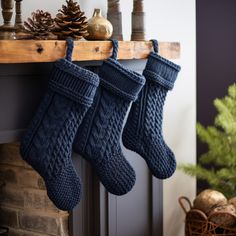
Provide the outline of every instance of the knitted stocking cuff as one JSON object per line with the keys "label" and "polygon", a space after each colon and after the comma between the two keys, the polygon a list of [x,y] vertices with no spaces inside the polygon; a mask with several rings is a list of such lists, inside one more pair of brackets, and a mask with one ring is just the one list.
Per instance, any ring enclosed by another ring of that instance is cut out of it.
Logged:
{"label": "knitted stocking cuff", "polygon": [[99,83],[99,77],[95,74],[87,70],[80,67],[65,59],[61,59],[56,62],[52,71],[51,76],[49,83],[49,88],[58,93],[72,100],[84,105],[89,106],[92,104],[94,95],[97,87]]}
{"label": "knitted stocking cuff", "polygon": [[133,101],[137,99],[137,97],[145,82],[145,78],[141,75],[124,67],[117,61],[111,58],[110,58],[105,61],[101,67],[99,72],[99,76],[101,81],[101,85],[110,91],[128,100]]}
{"label": "knitted stocking cuff", "polygon": [[153,52],[151,52],[148,58],[148,60],[146,66],[144,70],[143,75],[150,80],[158,83],[167,89],[170,90],[174,87],[174,83],[181,68],[179,66],[168,60]]}

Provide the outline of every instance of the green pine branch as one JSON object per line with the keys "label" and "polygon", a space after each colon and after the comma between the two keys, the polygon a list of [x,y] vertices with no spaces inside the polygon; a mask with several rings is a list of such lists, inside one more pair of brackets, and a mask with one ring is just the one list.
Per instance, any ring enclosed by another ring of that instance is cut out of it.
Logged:
{"label": "green pine branch", "polygon": [[214,100],[214,105],[218,113],[215,118],[214,125],[212,126],[205,127],[198,122],[196,128],[198,137],[202,143],[206,143],[208,147],[208,151],[199,157],[198,163],[197,165],[185,164],[180,165],[179,169],[191,176],[195,176],[198,180],[199,179],[207,181],[210,186],[214,189],[220,191],[229,197],[236,196],[236,85],[234,84],[229,87],[228,91],[228,95],[223,98]]}

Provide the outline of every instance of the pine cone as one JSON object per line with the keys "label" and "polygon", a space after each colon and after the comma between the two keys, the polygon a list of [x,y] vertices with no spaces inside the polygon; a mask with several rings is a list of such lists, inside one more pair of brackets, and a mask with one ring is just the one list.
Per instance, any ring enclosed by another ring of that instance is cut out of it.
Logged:
{"label": "pine cone", "polygon": [[57,14],[55,19],[55,25],[56,25],[55,29],[54,34],[58,35],[59,40],[60,39],[66,39],[67,37],[71,37],[75,39],[81,39],[82,37],[86,37],[88,34],[87,27],[88,25],[86,16],[84,16],[84,12],[81,11],[79,6],[77,2],[75,2],[72,0],[66,0],[67,6],[63,5],[61,10],[58,11],[61,12]]}
{"label": "pine cone", "polygon": [[37,11],[32,13],[32,18],[28,18],[27,21],[24,22],[24,24],[26,31],[33,35],[35,39],[43,39],[48,38],[48,37],[51,33],[54,27],[54,21],[52,18],[50,13],[49,12],[45,12],[42,10],[37,10]]}

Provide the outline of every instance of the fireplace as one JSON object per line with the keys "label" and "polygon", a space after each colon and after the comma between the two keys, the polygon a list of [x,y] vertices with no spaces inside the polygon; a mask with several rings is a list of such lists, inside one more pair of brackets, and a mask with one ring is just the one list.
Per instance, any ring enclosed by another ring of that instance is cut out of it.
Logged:
{"label": "fireplace", "polygon": [[[124,196],[118,197],[108,193],[99,182],[97,177],[89,164],[83,159],[75,154],[73,157],[74,164],[83,182],[83,193],[81,203],[70,213],[58,210],[47,197],[43,180],[36,172],[21,159],[19,152],[19,142],[23,133],[34,113],[46,88],[48,76],[52,67],[52,63],[29,63],[27,64],[0,64],[0,178],[0,226],[9,228],[10,235],[25,236],[55,235],[60,236],[128,236],[132,235],[139,236],[150,236],[155,235],[162,236],[163,201],[162,196],[162,182],[152,177],[143,159],[136,154],[123,148],[124,153],[128,160],[134,168],[137,174],[137,178],[136,183],[132,191]],[[122,62],[128,67],[136,71],[141,71],[145,64],[145,60],[127,60]],[[90,70],[97,71],[101,63],[97,61],[91,61],[87,62],[78,62],[82,66],[87,66]]]}

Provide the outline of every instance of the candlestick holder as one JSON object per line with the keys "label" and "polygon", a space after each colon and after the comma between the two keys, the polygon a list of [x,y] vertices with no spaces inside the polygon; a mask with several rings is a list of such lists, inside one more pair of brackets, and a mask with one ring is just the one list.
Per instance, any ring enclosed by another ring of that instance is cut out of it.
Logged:
{"label": "candlestick holder", "polygon": [[122,14],[120,10],[120,4],[119,0],[108,0],[108,7],[107,18],[111,23],[113,27],[113,33],[111,39],[123,40],[122,29]]}
{"label": "candlestick holder", "polygon": [[22,0],[15,0],[15,27],[16,35],[16,39],[31,39],[34,37],[31,34],[27,33],[24,27],[22,17]]}
{"label": "candlestick holder", "polygon": [[18,30],[24,29],[23,25],[22,16],[21,4],[22,0],[15,0],[15,28]]}
{"label": "candlestick holder", "polygon": [[2,26],[0,26],[0,39],[15,39],[15,29],[11,22],[12,16],[13,14],[14,0],[1,0],[1,6],[2,10],[3,22],[4,22]]}
{"label": "candlestick holder", "polygon": [[141,41],[145,40],[145,16],[144,9],[143,0],[133,0],[133,4],[132,21],[132,29],[131,40],[134,41]]}

